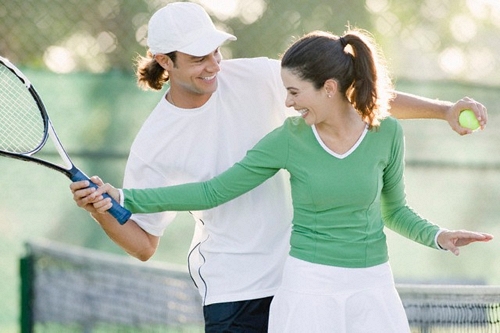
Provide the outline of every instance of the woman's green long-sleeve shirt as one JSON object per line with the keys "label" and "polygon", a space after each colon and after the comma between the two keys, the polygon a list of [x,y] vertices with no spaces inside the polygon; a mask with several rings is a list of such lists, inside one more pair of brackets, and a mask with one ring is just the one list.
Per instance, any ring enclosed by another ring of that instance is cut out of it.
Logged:
{"label": "woman's green long-sleeve shirt", "polygon": [[435,248],[435,237],[439,227],[422,218],[407,206],[404,188],[404,139],[401,125],[393,118],[386,118],[378,129],[367,132],[355,149],[342,158],[334,155],[321,145],[311,128],[299,117],[287,119],[283,125],[266,136],[252,149],[248,152],[245,158],[223,173],[209,181],[162,188],[142,189],[124,189],[124,206],[134,213],[167,211],[204,210],[220,205],[256,187],[274,175],[281,169],[289,171],[294,211],[290,255],[309,262],[342,267],[368,267],[387,262],[388,256],[384,225],[404,236],[427,246]]}

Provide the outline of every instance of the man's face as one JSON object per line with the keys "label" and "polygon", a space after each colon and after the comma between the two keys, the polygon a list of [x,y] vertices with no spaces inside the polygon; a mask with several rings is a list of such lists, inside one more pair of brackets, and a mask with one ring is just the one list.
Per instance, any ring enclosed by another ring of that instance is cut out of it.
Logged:
{"label": "man's face", "polygon": [[219,64],[222,58],[218,48],[209,54],[199,57],[192,56],[181,52],[177,52],[175,64],[171,62],[167,69],[169,75],[169,79],[172,91],[175,91],[175,96],[183,96],[183,98],[201,98],[205,97],[206,101],[217,88],[217,74],[220,70]]}

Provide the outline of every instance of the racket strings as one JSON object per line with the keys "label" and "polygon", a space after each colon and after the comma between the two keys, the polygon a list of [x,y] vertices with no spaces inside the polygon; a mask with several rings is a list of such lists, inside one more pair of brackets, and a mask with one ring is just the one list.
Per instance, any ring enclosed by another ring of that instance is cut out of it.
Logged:
{"label": "racket strings", "polygon": [[28,89],[21,80],[6,67],[2,64],[0,67],[0,150],[13,153],[29,153],[37,149],[43,142],[45,135],[45,131],[44,120],[36,102]]}

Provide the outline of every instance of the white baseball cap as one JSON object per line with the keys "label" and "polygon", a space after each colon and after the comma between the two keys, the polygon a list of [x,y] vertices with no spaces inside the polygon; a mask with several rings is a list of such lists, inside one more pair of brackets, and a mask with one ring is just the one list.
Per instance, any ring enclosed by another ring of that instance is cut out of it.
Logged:
{"label": "white baseball cap", "polygon": [[194,56],[204,56],[215,50],[227,40],[236,40],[236,37],[228,33],[216,29],[211,19],[204,9],[198,4],[186,2],[175,2],[167,5],[154,13],[149,22],[147,44],[152,54],[164,54],[177,51]]}

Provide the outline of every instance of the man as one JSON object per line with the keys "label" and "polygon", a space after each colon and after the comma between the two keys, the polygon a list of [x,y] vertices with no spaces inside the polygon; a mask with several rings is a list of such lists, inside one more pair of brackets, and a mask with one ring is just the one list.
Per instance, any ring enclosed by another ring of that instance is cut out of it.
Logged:
{"label": "man", "polygon": [[[223,171],[236,162],[263,136],[281,124],[290,111],[285,106],[286,93],[280,78],[280,63],[266,58],[222,60],[218,49],[224,41],[237,39],[231,35],[217,30],[202,7],[192,3],[170,3],[155,13],[150,20],[148,29],[148,57],[141,60],[138,67],[139,83],[158,90],[168,80],[170,88],[145,122],[133,143],[125,172],[124,187],[137,188],[166,186],[209,179]],[[291,201],[285,174],[278,174],[245,195],[214,209],[192,212],[196,225],[188,259],[189,271],[202,297],[206,332],[266,332],[269,307],[273,295],[280,282],[283,263],[288,251],[291,215]],[[95,190],[87,188],[87,182],[75,182],[71,186],[76,203],[90,212],[110,238],[130,254],[142,260],[147,260],[155,253],[160,238],[168,224],[174,219],[175,213],[136,214],[122,227],[108,214],[98,214],[85,198]],[[458,125],[458,115],[461,109],[472,108],[485,126],[486,110],[481,104],[466,98],[456,103],[438,102],[399,93],[392,105],[393,114],[400,118],[431,118],[446,119],[458,134],[470,133]]]}

